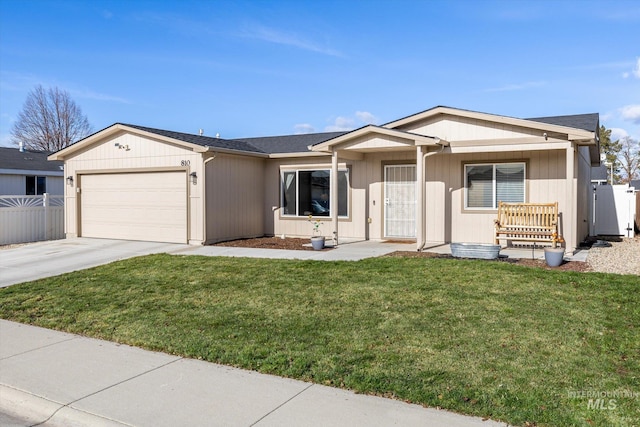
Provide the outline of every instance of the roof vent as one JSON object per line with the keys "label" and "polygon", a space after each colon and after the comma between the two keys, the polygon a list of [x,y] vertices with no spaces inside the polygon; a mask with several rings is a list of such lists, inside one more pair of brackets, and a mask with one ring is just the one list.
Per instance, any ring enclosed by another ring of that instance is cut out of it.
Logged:
{"label": "roof vent", "polygon": [[203,129],[199,129],[199,135],[202,136],[204,132]]}
{"label": "roof vent", "polygon": [[216,138],[220,139],[218,138],[220,138],[220,134],[218,133],[216,133]]}
{"label": "roof vent", "polygon": [[24,151],[24,146],[23,141],[19,141],[19,150],[20,152],[24,152],[25,150]]}

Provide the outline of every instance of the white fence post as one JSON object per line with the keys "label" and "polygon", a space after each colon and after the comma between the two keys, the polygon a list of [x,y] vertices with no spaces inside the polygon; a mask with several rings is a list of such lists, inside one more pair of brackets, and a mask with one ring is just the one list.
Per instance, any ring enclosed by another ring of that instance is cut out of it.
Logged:
{"label": "white fence post", "polygon": [[44,218],[44,240],[50,240],[51,238],[50,222],[49,199],[49,193],[44,193],[43,196]]}

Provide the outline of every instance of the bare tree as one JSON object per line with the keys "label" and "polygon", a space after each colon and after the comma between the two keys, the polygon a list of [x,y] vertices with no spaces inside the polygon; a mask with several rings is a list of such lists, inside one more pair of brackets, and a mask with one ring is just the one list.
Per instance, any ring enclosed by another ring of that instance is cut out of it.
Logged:
{"label": "bare tree", "polygon": [[637,178],[640,172],[640,143],[627,136],[621,139],[621,148],[618,157],[623,173],[622,183],[628,183],[632,180]]}
{"label": "bare tree", "polygon": [[18,146],[21,141],[25,148],[36,150],[51,151],[58,151],[74,142],[87,136],[92,132],[92,128],[86,116],[82,114],[80,107],[72,100],[68,92],[55,88],[44,89],[40,84],[29,93],[21,111],[11,131],[13,142]]}

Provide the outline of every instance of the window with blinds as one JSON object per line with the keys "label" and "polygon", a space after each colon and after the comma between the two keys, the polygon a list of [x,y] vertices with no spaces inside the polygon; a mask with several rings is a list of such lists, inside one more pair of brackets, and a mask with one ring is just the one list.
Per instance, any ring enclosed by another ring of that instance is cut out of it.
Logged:
{"label": "window with blinds", "polygon": [[465,209],[496,209],[499,201],[515,203],[521,203],[525,201],[525,163],[502,163],[498,164],[471,164],[465,165]]}

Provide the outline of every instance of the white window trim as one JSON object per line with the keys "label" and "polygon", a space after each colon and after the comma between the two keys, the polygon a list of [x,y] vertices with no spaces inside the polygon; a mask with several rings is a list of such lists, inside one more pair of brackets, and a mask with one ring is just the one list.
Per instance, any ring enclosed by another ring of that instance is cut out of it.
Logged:
{"label": "white window trim", "polygon": [[[284,202],[284,187],[282,184],[284,181],[284,173],[291,172],[295,172],[296,176],[296,214],[286,214],[281,211],[281,217],[288,218],[307,218],[307,216],[299,214],[298,209],[297,197],[299,196],[299,185],[300,181],[298,173],[308,171],[325,171],[331,173],[331,168],[315,168],[311,167],[309,168],[288,168],[280,170],[280,206],[283,206]],[[350,168],[339,168],[337,172],[346,172],[347,184],[347,215],[338,215],[338,218],[349,218],[351,208],[350,203],[351,199],[349,195],[350,190]],[[318,218],[331,218],[331,212],[329,216],[318,216]]]}
{"label": "white window trim", "polygon": [[[494,211],[498,209],[496,197],[496,166],[501,165],[523,165],[523,204],[527,199],[527,192],[526,194],[527,187],[526,183],[527,177],[527,166],[526,162],[519,161],[517,162],[505,162],[483,163],[465,163],[463,168],[464,178],[464,209],[471,211]],[[475,166],[492,166],[492,201],[493,207],[468,207],[468,180],[467,167],[472,167]]]}

